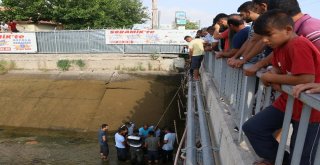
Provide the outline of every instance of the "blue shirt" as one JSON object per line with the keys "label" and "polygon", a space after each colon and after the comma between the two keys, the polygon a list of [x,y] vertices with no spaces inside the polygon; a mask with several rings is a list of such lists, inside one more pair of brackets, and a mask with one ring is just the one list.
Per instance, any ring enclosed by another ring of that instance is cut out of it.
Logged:
{"label": "blue shirt", "polygon": [[146,131],[142,126],[139,130],[139,135],[145,138],[148,136],[149,131],[153,130],[152,129],[150,126]]}
{"label": "blue shirt", "polygon": [[107,136],[106,132],[101,129],[100,128],[98,135],[99,144],[101,145],[105,145],[108,143],[105,141],[103,141],[103,137],[104,135],[107,140]]}
{"label": "blue shirt", "polygon": [[245,28],[236,33],[234,37],[233,36],[232,45],[235,50],[236,49],[240,49],[241,47],[248,38],[250,30],[250,27],[245,27]]}

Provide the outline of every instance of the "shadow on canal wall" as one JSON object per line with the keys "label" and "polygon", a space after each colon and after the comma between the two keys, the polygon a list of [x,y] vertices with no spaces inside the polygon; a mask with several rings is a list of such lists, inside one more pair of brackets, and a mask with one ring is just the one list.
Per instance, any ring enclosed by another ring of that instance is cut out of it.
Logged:
{"label": "shadow on canal wall", "polygon": [[[79,79],[79,76],[70,77],[66,77],[59,75],[26,75],[8,74],[0,77],[0,125],[6,126],[21,127],[39,128],[63,130],[72,130],[88,132],[92,131],[96,132],[101,123],[108,123],[110,126],[110,131],[114,131],[125,121],[134,121],[138,127],[145,123],[156,124],[174,95],[180,84],[180,75],[150,75],[146,76],[122,75],[111,83],[105,84],[106,80],[101,80],[101,75],[96,80],[92,76],[88,79],[83,78]],[[178,115],[176,101],[173,104],[161,123],[160,126],[173,125],[173,121]]]}

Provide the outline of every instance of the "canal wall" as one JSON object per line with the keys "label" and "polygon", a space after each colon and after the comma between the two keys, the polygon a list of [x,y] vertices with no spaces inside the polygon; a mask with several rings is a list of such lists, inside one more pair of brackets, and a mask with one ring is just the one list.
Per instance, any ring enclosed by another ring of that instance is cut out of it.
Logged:
{"label": "canal wall", "polygon": [[179,55],[169,54],[0,54],[0,60],[13,63],[11,69],[22,70],[39,70],[44,71],[57,70],[61,70],[61,68],[64,63],[59,63],[59,61],[66,61],[70,62],[70,66],[67,70],[81,70],[94,71],[113,70],[124,71],[122,72],[131,71],[174,71],[178,68],[183,68],[184,63],[184,59],[177,56]]}
{"label": "canal wall", "polygon": [[[145,123],[155,125],[165,110],[177,89],[180,81],[180,76],[173,74],[162,74],[158,73],[153,75],[123,74],[114,74],[113,78],[110,73],[85,72],[81,74],[78,72],[46,73],[41,72],[35,73],[30,73],[15,71],[8,74],[0,75],[0,131],[2,126],[20,127],[62,130],[71,130],[83,132],[96,132],[103,122],[109,124],[109,131],[114,132],[126,121],[133,121],[138,129]],[[160,124],[161,128],[167,124],[173,125],[173,121],[178,118],[178,113],[174,110],[170,110]],[[177,105],[172,105],[173,109]]]}

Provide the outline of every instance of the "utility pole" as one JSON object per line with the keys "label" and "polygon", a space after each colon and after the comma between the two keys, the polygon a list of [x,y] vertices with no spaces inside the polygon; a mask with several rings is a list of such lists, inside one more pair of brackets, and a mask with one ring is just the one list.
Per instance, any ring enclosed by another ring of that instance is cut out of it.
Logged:
{"label": "utility pole", "polygon": [[152,29],[158,29],[159,26],[158,21],[158,10],[157,5],[158,1],[157,3],[158,0],[152,0]]}

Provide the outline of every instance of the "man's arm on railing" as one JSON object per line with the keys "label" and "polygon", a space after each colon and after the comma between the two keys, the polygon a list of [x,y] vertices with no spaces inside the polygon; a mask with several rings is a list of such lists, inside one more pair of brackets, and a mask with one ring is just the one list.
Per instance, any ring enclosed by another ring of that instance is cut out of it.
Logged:
{"label": "man's arm on railing", "polygon": [[246,40],[239,50],[232,58],[236,59],[236,58],[240,57],[243,53],[245,53],[248,48],[250,49],[251,45],[250,46],[250,41],[248,40]]}
{"label": "man's arm on railing", "polygon": [[255,64],[249,68],[244,69],[244,72],[246,76],[255,76],[257,71],[271,64],[272,59],[273,55],[273,53],[270,54],[270,55],[263,59],[259,61]]}
{"label": "man's arm on railing", "polygon": [[250,41],[248,40],[247,39],[238,51],[237,51],[233,57],[229,58],[227,62],[229,66],[234,67],[236,66],[234,64],[237,59],[238,58],[248,50],[246,49],[250,49],[251,47],[252,46]]}
{"label": "man's arm on railing", "polygon": [[237,52],[239,49],[231,49],[230,51],[226,52],[216,52],[216,58],[230,58],[234,56]]}
{"label": "man's arm on railing", "polygon": [[301,84],[314,82],[315,78],[315,75],[307,74],[294,75],[282,74],[277,74],[269,72],[265,72],[261,77],[261,79],[264,85],[268,86],[274,83],[276,84],[280,84],[295,85]]}
{"label": "man's arm on railing", "polygon": [[320,83],[308,83],[306,84],[300,84],[293,87],[293,96],[297,98],[298,98],[301,92],[305,91],[307,94],[320,93]]}
{"label": "man's arm on railing", "polygon": [[235,66],[239,68],[240,67],[251,59],[257,55],[262,52],[265,47],[265,44],[260,40],[256,41],[258,42],[253,43],[253,45],[249,48],[252,48],[247,50],[249,51],[244,52],[243,57],[243,59],[241,60],[237,60],[235,64]]}

